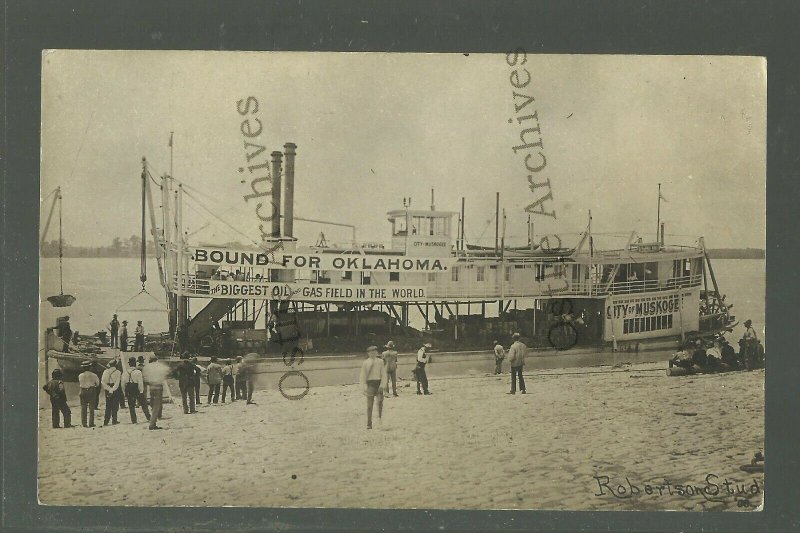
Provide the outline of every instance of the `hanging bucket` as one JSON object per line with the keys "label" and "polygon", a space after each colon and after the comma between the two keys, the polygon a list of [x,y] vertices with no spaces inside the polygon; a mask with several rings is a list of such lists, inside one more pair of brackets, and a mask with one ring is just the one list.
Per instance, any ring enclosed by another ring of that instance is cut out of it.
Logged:
{"label": "hanging bucket", "polygon": [[53,307],[68,307],[72,305],[76,300],[74,296],[67,294],[61,294],[48,297],[47,299]]}

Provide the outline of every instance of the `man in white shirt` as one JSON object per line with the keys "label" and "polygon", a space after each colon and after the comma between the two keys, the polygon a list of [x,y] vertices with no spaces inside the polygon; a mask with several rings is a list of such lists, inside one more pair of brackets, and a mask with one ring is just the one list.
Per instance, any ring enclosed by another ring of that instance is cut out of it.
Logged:
{"label": "man in white shirt", "polygon": [[517,377],[519,378],[519,387],[522,394],[526,394],[525,382],[522,374],[527,350],[527,346],[521,341],[521,337],[519,333],[514,333],[512,336],[513,343],[508,352],[510,367],[511,365],[511,373],[512,377],[511,390],[508,394],[515,394]]}
{"label": "man in white shirt", "polygon": [[423,394],[428,395],[433,394],[428,391],[428,381],[425,367],[430,360],[430,356],[428,352],[433,346],[429,343],[425,343],[419,350],[417,354],[417,364],[415,369],[415,373],[417,380],[417,394]]}
{"label": "man in white shirt", "polygon": [[505,350],[501,344],[496,340],[494,342],[494,346],[495,364],[496,362],[495,371],[495,375],[501,374],[502,370],[502,362],[506,356]]}
{"label": "man in white shirt", "polygon": [[[128,404],[132,424],[137,424],[136,406],[137,400],[144,391],[144,382],[142,372],[136,366],[136,358],[131,356],[128,360],[128,368],[123,375],[124,391]],[[150,414],[146,402],[142,403],[142,409],[147,419],[150,420]]]}
{"label": "man in white shirt", "polygon": [[152,412],[150,418],[149,430],[158,430],[163,428],[157,426],[157,420],[161,418],[163,393],[163,388],[170,370],[168,366],[163,363],[159,362],[154,355],[148,364],[145,365],[142,371],[143,377],[149,387]]}
{"label": "man in white shirt", "polygon": [[96,374],[91,371],[92,362],[87,360],[81,363],[83,371],[78,377],[80,389],[81,421],[83,427],[95,427],[94,420],[94,403],[96,395],[96,391],[100,386],[100,381]]}
{"label": "man in white shirt", "polygon": [[114,426],[119,423],[117,419],[119,404],[121,373],[113,360],[103,373],[101,379],[101,385],[105,392],[105,405],[104,426],[108,426],[110,420]]}

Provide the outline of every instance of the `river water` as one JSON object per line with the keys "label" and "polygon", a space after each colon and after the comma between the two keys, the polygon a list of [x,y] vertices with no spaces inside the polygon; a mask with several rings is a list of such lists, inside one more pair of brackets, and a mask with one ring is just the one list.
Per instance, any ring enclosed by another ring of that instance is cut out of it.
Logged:
{"label": "river water", "polygon": [[[154,259],[148,261],[147,272],[146,293],[141,293],[140,266],[138,258],[67,258],[63,259],[64,292],[76,296],[76,302],[69,308],[52,308],[45,297],[59,292],[58,259],[46,258],[41,263],[40,291],[41,295],[40,322],[42,329],[55,323],[57,316],[69,315],[72,329],[88,335],[104,329],[115,311],[121,320],[127,319],[131,328],[141,319],[148,332],[167,331],[168,324],[164,292],[159,283],[157,265]],[[727,295],[727,302],[735,304],[733,311],[740,323],[730,336],[733,342],[741,337],[744,329],[741,324],[749,317],[763,337],[765,310],[765,260],[719,259],[711,261],[722,293]],[[526,366],[530,368],[554,368],[665,360],[670,353],[611,354],[598,359],[597,354],[579,355],[566,352],[559,355],[533,358]],[[304,364],[304,372],[315,385],[353,382],[357,377],[358,362],[354,359],[316,360],[308,358]],[[431,369],[440,375],[458,375],[481,374],[491,371],[493,364],[490,355],[486,354],[441,356]],[[273,386],[287,369],[279,362],[264,366],[264,378]],[[407,378],[413,366],[413,358],[401,357],[399,374]],[[412,317],[412,326],[421,327],[419,317]],[[195,300],[191,309],[200,309],[203,303]]]}

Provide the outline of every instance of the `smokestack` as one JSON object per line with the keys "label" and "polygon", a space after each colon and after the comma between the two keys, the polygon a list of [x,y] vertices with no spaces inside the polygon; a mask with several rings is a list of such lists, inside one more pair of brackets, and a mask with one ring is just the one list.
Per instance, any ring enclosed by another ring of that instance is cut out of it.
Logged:
{"label": "smokestack", "polygon": [[432,187],[431,192],[431,211],[435,211],[435,210],[434,189]]}
{"label": "smokestack", "polygon": [[665,224],[662,222],[660,225],[660,244],[663,246],[665,243]]}
{"label": "smokestack", "polygon": [[272,237],[276,238],[281,236],[280,221],[281,191],[281,172],[282,152],[278,151],[271,152],[272,162]]}
{"label": "smokestack", "polygon": [[294,143],[288,142],[284,144],[285,164],[284,201],[284,234],[288,237],[293,237],[293,208],[295,159],[297,146]]}

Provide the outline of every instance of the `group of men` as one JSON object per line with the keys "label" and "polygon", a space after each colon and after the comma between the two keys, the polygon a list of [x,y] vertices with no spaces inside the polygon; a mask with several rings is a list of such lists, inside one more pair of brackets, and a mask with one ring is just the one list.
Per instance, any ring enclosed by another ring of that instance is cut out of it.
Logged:
{"label": "group of men", "polygon": [[182,360],[175,371],[181,393],[183,410],[185,414],[192,414],[197,413],[196,406],[201,405],[200,396],[200,385],[202,372],[206,373],[208,387],[207,404],[219,404],[220,387],[222,386],[222,404],[226,403],[227,394],[229,390],[231,402],[242,399],[249,405],[256,403],[252,400],[255,383],[255,369],[251,363],[245,362],[241,356],[236,357],[235,363],[230,359],[223,360],[223,366],[218,363],[217,357],[212,357],[208,366],[204,369],[199,365],[196,357],[189,358],[188,353],[183,353]]}
{"label": "group of men", "polygon": [[[242,357],[237,357],[235,363],[229,359],[218,365],[217,357],[212,357],[211,362],[206,369],[197,364],[197,358],[190,358],[185,353],[182,361],[174,371],[153,355],[146,364],[143,356],[129,358],[126,369],[118,358],[110,361],[100,376],[93,370],[97,363],[87,360],[82,362],[82,371],[78,377],[82,427],[95,428],[95,410],[99,410],[99,399],[101,392],[105,394],[105,406],[103,426],[119,424],[118,415],[120,408],[129,410],[131,423],[138,423],[137,408],[141,409],[149,424],[150,431],[162,429],[156,422],[162,418],[162,405],[167,377],[177,378],[182,397],[183,410],[185,414],[197,413],[196,406],[200,404],[200,383],[202,374],[206,373],[209,386],[207,403],[218,404],[220,385],[224,386],[222,404],[230,391],[230,400],[246,399],[247,404],[254,404],[253,397],[255,370],[251,364],[243,362]],[[59,429],[62,415],[65,428],[73,427],[61,370],[56,368],[43,388],[50,398],[52,410],[52,426]],[[149,390],[149,402],[145,396]]]}
{"label": "group of men", "polygon": [[[124,320],[120,323],[117,314],[113,314],[112,319],[108,325],[108,329],[110,332],[110,344],[112,348],[118,348],[124,352],[128,352],[129,344],[128,321]],[[145,331],[141,320],[138,320],[134,333],[134,345],[132,351],[139,352],[145,351]]]}
{"label": "group of men", "polygon": [[511,372],[511,390],[506,394],[516,394],[517,386],[517,379],[519,379],[519,387],[521,394],[526,394],[525,384],[523,374],[523,370],[528,349],[527,345],[523,342],[519,333],[512,334],[512,343],[507,353],[502,345],[495,339],[494,344],[495,368],[495,375],[502,374],[502,363],[507,354],[509,361]]}
{"label": "group of men", "polygon": [[688,342],[669,362],[669,367],[683,368],[690,373],[721,372],[732,370],[750,370],[763,367],[764,363],[764,350],[750,319],[744,323],[746,330],[739,342],[740,350],[738,354],[724,337],[716,339],[712,343],[707,343],[700,339]]}
{"label": "group of men", "polygon": [[[378,411],[377,425],[382,426],[384,394],[388,397],[390,384],[394,398],[398,396],[396,386],[398,353],[395,349],[395,343],[391,340],[386,343],[384,352],[379,352],[378,346],[368,346],[367,357],[361,365],[359,381],[367,401],[367,429],[373,429],[373,412],[376,402]],[[526,394],[524,378],[522,373],[528,348],[522,341],[520,333],[514,333],[508,353],[512,378],[510,394],[516,394],[518,378],[520,393]],[[417,385],[416,395],[430,395],[426,366],[432,361],[431,355],[432,343],[426,343],[417,351],[415,367],[412,372]],[[496,365],[495,374],[501,374],[501,364],[506,356],[505,348],[494,340]]]}

